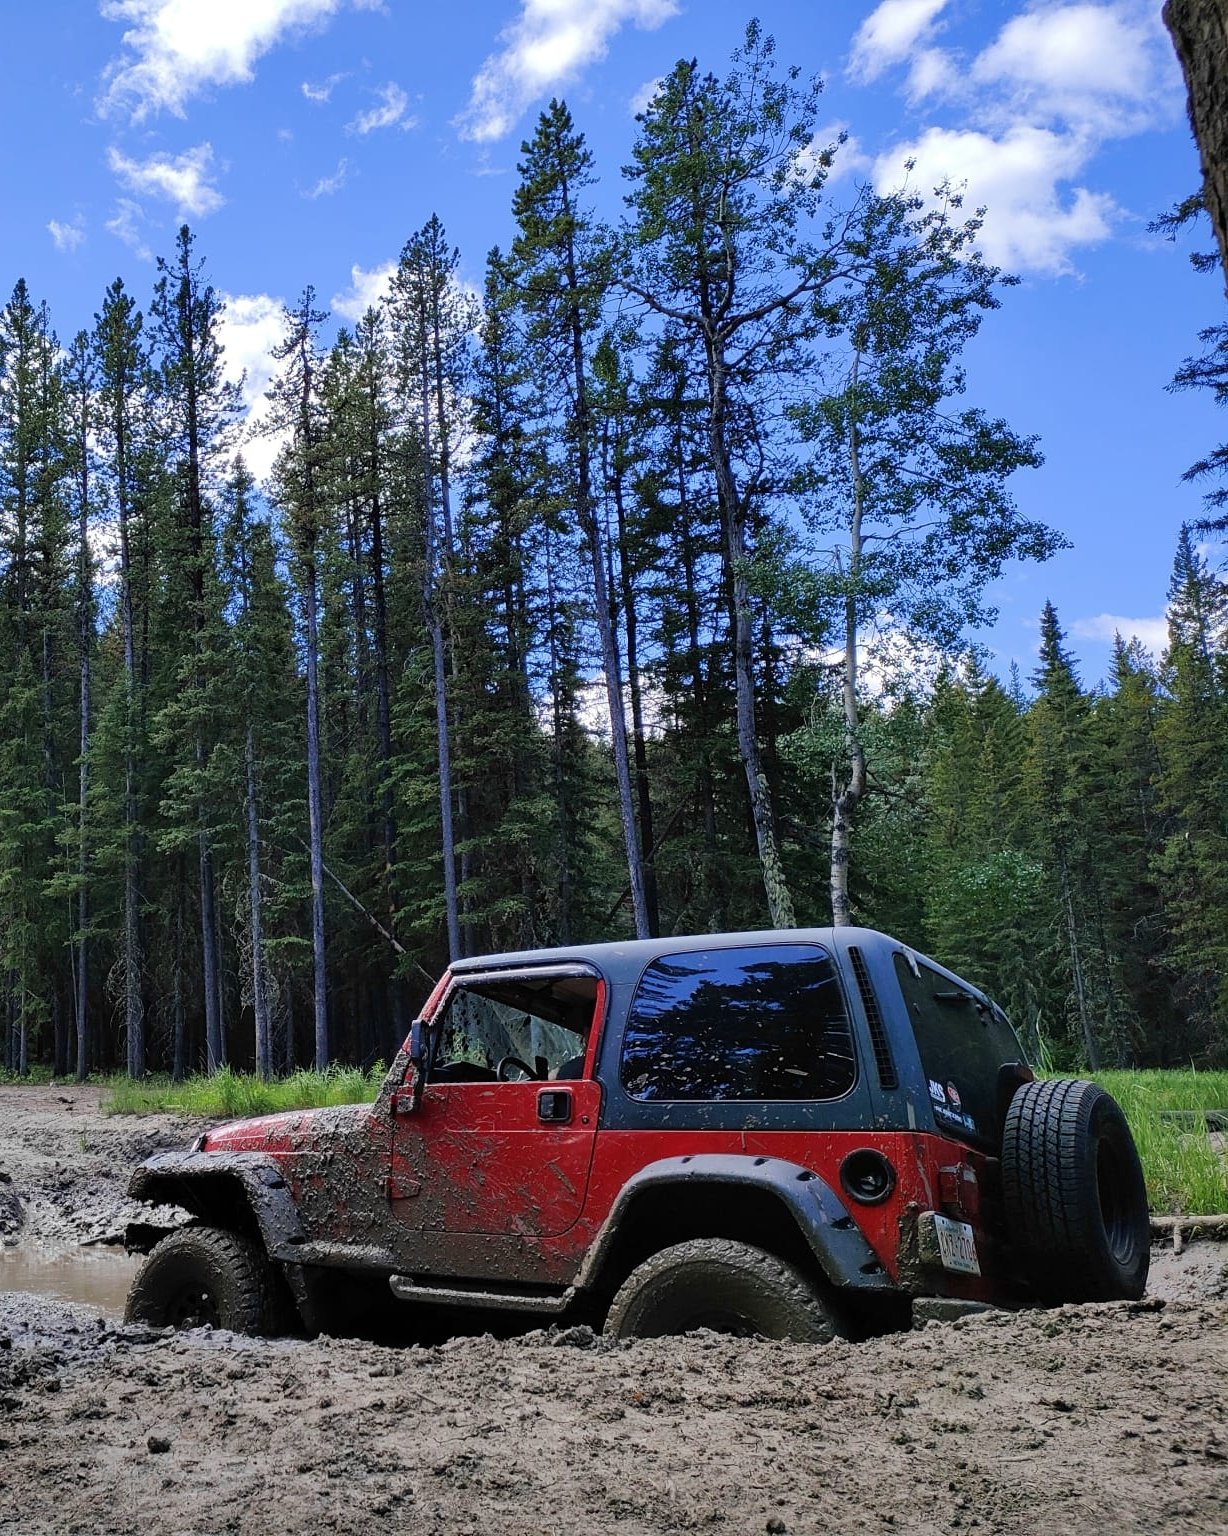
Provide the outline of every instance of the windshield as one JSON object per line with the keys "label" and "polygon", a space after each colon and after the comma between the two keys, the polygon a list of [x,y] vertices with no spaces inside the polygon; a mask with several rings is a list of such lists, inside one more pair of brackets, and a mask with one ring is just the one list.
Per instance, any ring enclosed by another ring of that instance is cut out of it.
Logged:
{"label": "windshield", "polygon": [[999,1103],[999,1072],[1003,1065],[1025,1060],[1017,1040],[1004,1016],[970,991],[912,956],[897,952],[894,958],[896,975],[908,1008],[927,1081],[935,1119],[940,1127],[966,1139],[998,1144],[1002,1130]]}

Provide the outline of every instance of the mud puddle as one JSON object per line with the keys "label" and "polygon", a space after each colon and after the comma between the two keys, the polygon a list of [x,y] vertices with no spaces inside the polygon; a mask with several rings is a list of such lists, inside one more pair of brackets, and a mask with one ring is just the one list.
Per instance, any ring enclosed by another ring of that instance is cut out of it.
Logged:
{"label": "mud puddle", "polygon": [[33,1293],[88,1305],[113,1318],[122,1317],[128,1292],[142,1261],[139,1256],[130,1256],[119,1249],[100,1246],[85,1246],[58,1252],[19,1247],[0,1250],[0,1307],[7,1292]]}

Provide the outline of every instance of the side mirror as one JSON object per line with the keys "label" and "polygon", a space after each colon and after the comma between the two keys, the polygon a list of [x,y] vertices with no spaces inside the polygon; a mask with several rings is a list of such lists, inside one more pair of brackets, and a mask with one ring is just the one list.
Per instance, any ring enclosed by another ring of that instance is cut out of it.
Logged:
{"label": "side mirror", "polygon": [[408,1044],[408,1066],[401,1086],[394,1090],[391,1099],[392,1115],[398,1116],[414,1112],[418,1108],[423,1088],[427,1046],[426,1027],[422,1019],[416,1019],[412,1024]]}

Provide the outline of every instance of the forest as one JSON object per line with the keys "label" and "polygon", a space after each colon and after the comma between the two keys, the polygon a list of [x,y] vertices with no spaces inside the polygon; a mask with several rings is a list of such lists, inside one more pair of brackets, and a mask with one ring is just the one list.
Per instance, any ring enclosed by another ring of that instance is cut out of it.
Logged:
{"label": "forest", "polygon": [[816,92],[753,25],[724,76],[680,62],[641,116],[615,226],[592,212],[597,168],[565,103],[552,101],[520,155],[510,248],[489,252],[480,295],[460,282],[461,258],[434,216],[407,238],[386,299],[351,327],[334,327],[308,283],[285,319],[263,426],[278,446],[271,475],[258,485],[243,461],[244,410],[221,353],[222,300],[195,236],[185,226],[146,296],[115,280],[70,340],[22,279],[0,314],[0,992],[6,1071],[186,1073],[386,1061],[450,956],[640,935],[859,923],[893,932],[993,992],[1039,1059],[1067,1067],[1228,1066],[1228,589],[1193,528],[1175,538],[1167,647],[1158,658],[1120,639],[1106,683],[1084,686],[1050,605],[1033,674],[994,677],[971,641],[993,623],[990,586],[1011,561],[1044,559],[1066,541],[1014,505],[1011,480],[1041,462],[1037,442],[966,398],[962,355],[1012,286],[976,252],[977,217],[952,189],[886,196],[831,176],[842,146],[815,142]]}

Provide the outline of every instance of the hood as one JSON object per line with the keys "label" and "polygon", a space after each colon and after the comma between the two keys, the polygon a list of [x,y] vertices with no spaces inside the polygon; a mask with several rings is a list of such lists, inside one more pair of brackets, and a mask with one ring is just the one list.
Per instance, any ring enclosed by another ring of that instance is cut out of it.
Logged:
{"label": "hood", "polygon": [[293,1111],[228,1122],[209,1130],[199,1145],[200,1151],[211,1152],[295,1150],[351,1126],[372,1112],[369,1103]]}

